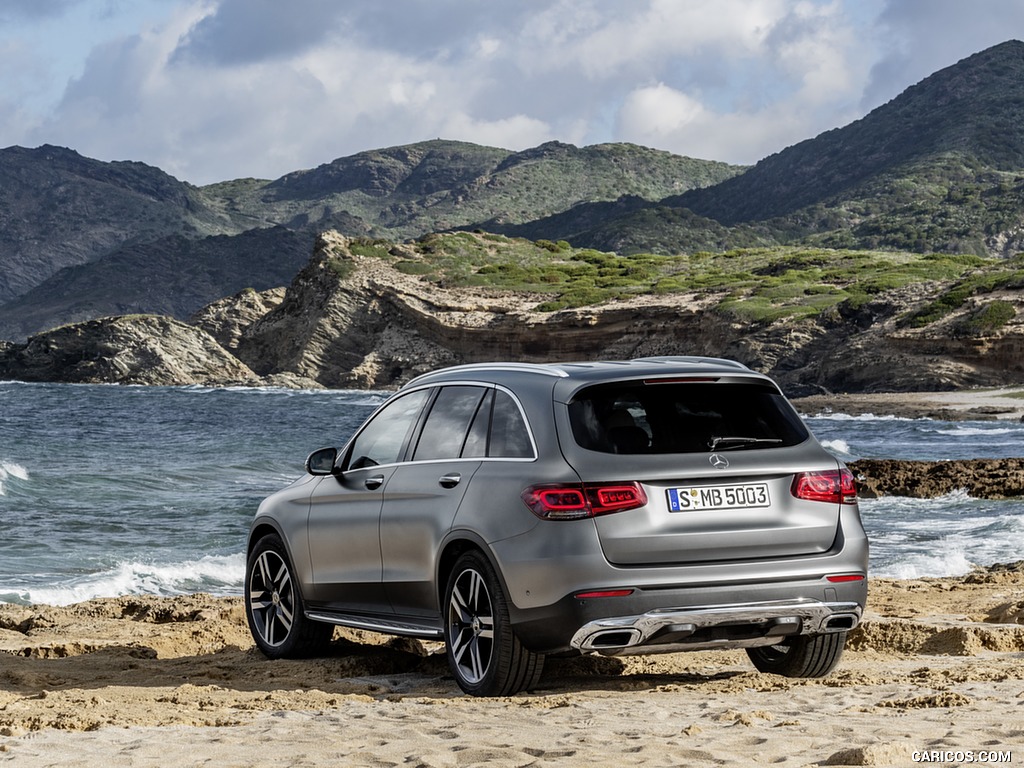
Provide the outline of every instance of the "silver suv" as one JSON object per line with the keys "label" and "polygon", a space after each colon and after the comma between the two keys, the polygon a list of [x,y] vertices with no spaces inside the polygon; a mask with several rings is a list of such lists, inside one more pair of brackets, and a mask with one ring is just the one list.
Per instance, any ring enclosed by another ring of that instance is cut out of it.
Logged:
{"label": "silver suv", "polygon": [[441,370],[412,380],[377,410],[342,449],[317,450],[307,461],[308,475],[263,501],[250,530],[245,581],[247,618],[257,646],[270,658],[312,656],[329,643],[335,625],[445,641],[450,668],[461,689],[472,695],[508,695],[537,685],[546,654],[575,652],[617,655],[744,647],[757,670],[795,677],[824,676],[838,663],[848,631],[858,625],[865,602],[868,544],[860,519],[851,472],[820,446],[772,380],[732,361],[690,356],[596,363],[467,365]]}

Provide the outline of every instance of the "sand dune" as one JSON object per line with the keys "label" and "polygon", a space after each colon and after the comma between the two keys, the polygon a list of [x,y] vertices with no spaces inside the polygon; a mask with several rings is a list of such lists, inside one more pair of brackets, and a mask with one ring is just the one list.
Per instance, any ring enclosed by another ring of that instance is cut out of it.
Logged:
{"label": "sand dune", "polygon": [[700,653],[614,659],[592,657],[551,661],[538,691],[503,699],[483,700],[463,697],[448,674],[441,646],[339,629],[329,656],[306,661],[268,661],[252,648],[239,599],[198,596],[175,598],[132,597],[96,600],[68,607],[0,607],[0,761],[22,766],[190,766],[197,765],[512,766],[913,765],[916,751],[937,758],[1012,752],[1013,763],[1024,761],[1024,565],[1016,564],[959,578],[872,582],[867,621],[852,634],[843,663],[829,679],[811,681],[789,680],[756,673],[741,652]]}

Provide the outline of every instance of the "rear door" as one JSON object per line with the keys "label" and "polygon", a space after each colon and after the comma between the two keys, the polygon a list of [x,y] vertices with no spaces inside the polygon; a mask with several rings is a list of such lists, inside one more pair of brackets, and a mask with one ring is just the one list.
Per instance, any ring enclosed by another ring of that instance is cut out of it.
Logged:
{"label": "rear door", "polygon": [[494,389],[475,385],[448,385],[440,389],[410,450],[412,460],[398,467],[387,485],[380,525],[381,549],[385,590],[396,613],[409,616],[436,616],[439,611],[437,588],[435,584],[436,562],[441,540],[450,528],[459,506],[487,448],[487,437]]}
{"label": "rear door", "polygon": [[768,380],[729,377],[712,380],[632,381],[592,386],[577,393],[562,413],[568,428],[559,430],[564,454],[586,483],[640,481],[649,500],[643,508],[594,518],[607,560],[618,565],[667,565],[782,557],[823,553],[832,547],[838,531],[840,504],[797,499],[791,491],[796,476],[803,472],[838,472],[839,464],[820,447],[778,390]]}

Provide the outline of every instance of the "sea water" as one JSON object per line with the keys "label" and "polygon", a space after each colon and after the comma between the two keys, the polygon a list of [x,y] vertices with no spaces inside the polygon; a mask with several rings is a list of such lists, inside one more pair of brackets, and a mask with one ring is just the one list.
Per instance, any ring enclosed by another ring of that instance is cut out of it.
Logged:
{"label": "sea water", "polygon": [[[67,604],[95,597],[128,594],[174,595],[201,591],[232,596],[242,593],[245,536],[259,500],[302,475],[304,458],[317,447],[340,446],[387,395],[381,392],[250,388],[97,386],[0,382],[0,602]],[[871,575],[901,577],[957,575],[980,565],[1024,559],[1024,502],[976,500],[961,491],[932,500],[893,498],[861,501],[862,516],[872,542]],[[952,422],[806,414],[805,419],[826,448],[841,459],[872,458],[937,459],[1021,456],[1024,424],[1005,422]]]}

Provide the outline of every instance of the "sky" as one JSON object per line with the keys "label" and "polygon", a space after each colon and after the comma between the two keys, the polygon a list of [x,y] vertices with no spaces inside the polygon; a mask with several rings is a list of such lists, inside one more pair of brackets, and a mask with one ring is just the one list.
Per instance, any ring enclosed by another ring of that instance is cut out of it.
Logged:
{"label": "sky", "polygon": [[1008,39],[1024,39],[1024,2],[1018,0],[250,0],[0,0],[0,147],[56,144],[104,161],[133,160],[152,165],[195,185],[245,177],[272,178],[368,150],[443,137],[519,151],[553,139],[581,146],[609,142],[629,142],[701,159],[748,165],[796,143],[853,122],[939,69]]}

